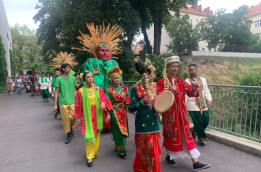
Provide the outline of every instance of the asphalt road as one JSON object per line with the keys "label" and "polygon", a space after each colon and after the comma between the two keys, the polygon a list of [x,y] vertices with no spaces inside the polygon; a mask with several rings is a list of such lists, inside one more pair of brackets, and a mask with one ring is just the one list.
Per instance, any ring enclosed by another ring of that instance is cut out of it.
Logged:
{"label": "asphalt road", "polygon": [[[61,120],[56,120],[52,111],[53,100],[48,103],[44,103],[39,95],[31,98],[29,94],[22,93],[22,95],[14,95],[10,97],[5,94],[0,94],[0,171],[5,172],[87,172],[132,172],[132,165],[135,154],[134,127],[134,120],[135,116],[132,114],[128,114],[130,135],[127,142],[127,159],[123,160],[118,157],[114,149],[109,133],[102,133],[99,152],[92,168],[88,168],[86,165],[85,148],[83,138],[80,133],[80,129],[76,129],[71,143],[67,145],[64,144],[65,135],[63,132]],[[212,164],[211,168],[203,171],[216,172],[261,172],[261,158],[253,156],[212,141],[208,141],[206,148],[197,147],[201,153],[200,162]],[[162,148],[162,160],[161,164],[162,172],[174,171],[181,172],[186,172],[193,171],[191,160],[187,159],[182,159],[176,160],[178,167],[170,167],[164,160],[165,152]]]}

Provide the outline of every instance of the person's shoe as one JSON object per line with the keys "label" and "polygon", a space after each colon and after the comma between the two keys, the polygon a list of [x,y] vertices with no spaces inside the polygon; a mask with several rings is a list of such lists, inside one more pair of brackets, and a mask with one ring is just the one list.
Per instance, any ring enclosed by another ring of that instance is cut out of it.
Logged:
{"label": "person's shoe", "polygon": [[46,102],[46,99],[44,99],[44,102]]}
{"label": "person's shoe", "polygon": [[119,157],[122,159],[126,159],[126,154],[122,153],[124,154],[119,154]]}
{"label": "person's shoe", "polygon": [[65,140],[65,144],[69,144],[71,140],[71,136],[70,132],[68,133],[67,134],[67,138]]}
{"label": "person's shoe", "polygon": [[173,167],[177,166],[177,163],[173,160],[174,159],[170,160],[170,156],[166,157],[165,158],[165,159],[169,165],[173,166]]}
{"label": "person's shoe", "polygon": [[32,98],[34,95],[31,95]]}
{"label": "person's shoe", "polygon": [[198,141],[199,146],[203,147],[204,149],[206,146],[203,141]]}
{"label": "person's shoe", "polygon": [[46,98],[46,102],[49,102],[48,98],[47,100]]}
{"label": "person's shoe", "polygon": [[92,167],[93,165],[93,160],[91,158],[91,161],[87,160],[87,165],[88,167]]}
{"label": "person's shoe", "polygon": [[203,164],[198,161],[197,162],[193,164],[193,169],[196,170],[200,170],[205,169],[211,167],[211,164]]}

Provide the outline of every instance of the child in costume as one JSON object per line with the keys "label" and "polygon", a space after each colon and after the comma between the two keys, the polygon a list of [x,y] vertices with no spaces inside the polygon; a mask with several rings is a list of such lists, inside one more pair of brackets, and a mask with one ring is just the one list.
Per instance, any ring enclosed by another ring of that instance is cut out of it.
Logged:
{"label": "child in costume", "polygon": [[121,158],[124,159],[126,158],[126,142],[127,138],[129,135],[128,131],[127,110],[127,105],[129,104],[130,98],[128,91],[128,88],[124,86],[121,86],[120,83],[122,72],[118,66],[114,68],[107,71],[107,75],[111,78],[113,85],[107,88],[106,91],[107,103],[106,107],[110,113],[111,119],[111,127],[114,140],[115,144],[115,149]]}
{"label": "child in costume", "polygon": [[160,172],[161,170],[160,164],[161,158],[161,148],[160,129],[158,117],[156,112],[153,107],[153,102],[156,97],[157,89],[156,84],[153,82],[155,78],[155,67],[147,60],[145,64],[139,62],[135,63],[136,70],[142,75],[142,79],[131,89],[131,94],[129,110],[131,113],[136,111],[135,126],[135,133],[136,155],[133,164],[133,168],[135,172],[145,171],[154,172]]}
{"label": "child in costume", "polygon": [[98,152],[100,141],[100,133],[103,128],[103,114],[102,114],[105,109],[106,98],[104,93],[101,87],[98,87],[93,84],[94,80],[93,79],[93,75],[90,71],[86,71],[83,75],[83,81],[87,84],[81,88],[77,92],[76,97],[75,108],[75,112],[74,114],[77,120],[75,127],[81,126],[82,134],[84,137],[86,149],[87,165],[88,167],[92,167],[93,163],[93,160]]}

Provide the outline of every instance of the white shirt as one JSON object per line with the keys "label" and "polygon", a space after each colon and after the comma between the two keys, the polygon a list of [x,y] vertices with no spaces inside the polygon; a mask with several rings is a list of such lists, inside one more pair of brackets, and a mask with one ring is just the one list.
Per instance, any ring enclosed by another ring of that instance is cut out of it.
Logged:
{"label": "white shirt", "polygon": [[[186,96],[186,102],[185,104],[188,111],[200,111],[199,106],[198,108],[196,97],[190,97]],[[202,81],[203,85],[203,89],[202,93],[204,100],[206,100],[211,101],[212,99],[210,92],[209,88],[208,90],[208,85],[206,79],[202,77],[200,77]],[[190,80],[188,79],[184,80],[189,84],[191,84]],[[207,107],[202,110],[204,111],[208,110],[206,103],[205,101],[205,106]]]}
{"label": "white shirt", "polygon": [[50,82],[49,78],[45,77],[47,78],[47,82],[45,82],[45,78],[43,84],[41,81],[41,76],[39,79],[40,89],[49,89]]}

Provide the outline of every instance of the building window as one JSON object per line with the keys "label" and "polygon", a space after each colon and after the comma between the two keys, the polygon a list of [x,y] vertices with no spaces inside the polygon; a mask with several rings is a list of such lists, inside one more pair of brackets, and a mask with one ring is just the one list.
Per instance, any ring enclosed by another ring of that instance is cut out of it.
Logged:
{"label": "building window", "polygon": [[261,33],[259,33],[259,36],[261,40]]}
{"label": "building window", "polygon": [[255,20],[255,28],[261,27],[261,20],[257,20],[256,22]]}
{"label": "building window", "polygon": [[7,32],[7,38],[9,42],[9,36]]}
{"label": "building window", "polygon": [[197,20],[196,18],[196,24],[200,23],[199,22],[198,18]]}
{"label": "building window", "polygon": [[192,24],[192,20],[190,19],[189,18],[188,22],[192,27],[193,25]]}

